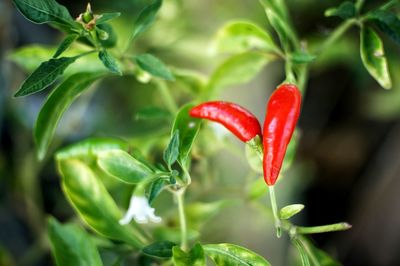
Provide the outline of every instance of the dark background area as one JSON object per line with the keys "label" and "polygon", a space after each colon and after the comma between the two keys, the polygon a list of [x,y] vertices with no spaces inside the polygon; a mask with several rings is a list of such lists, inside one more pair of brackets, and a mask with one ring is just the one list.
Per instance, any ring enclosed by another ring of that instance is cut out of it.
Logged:
{"label": "dark background area", "polygon": [[[384,91],[363,69],[357,48],[358,42],[358,29],[352,29],[337,48],[342,56],[332,59],[330,64],[316,64],[312,69],[299,124],[300,141],[295,164],[308,170],[300,176],[300,202],[307,206],[301,220],[304,225],[315,225],[346,221],[354,226],[350,231],[317,235],[312,237],[318,245],[346,265],[400,265],[400,213],[398,205],[400,186],[400,109],[399,47],[384,36],[386,52],[391,63],[394,86],[391,91]],[[63,37],[56,30],[44,25],[35,25],[23,18],[8,0],[0,0],[0,153],[0,264],[12,265],[13,261],[18,265],[53,265],[50,252],[43,252],[45,234],[43,224],[47,214],[51,214],[63,221],[70,218],[72,211],[63,197],[52,159],[39,164],[33,157],[32,125],[45,94],[21,100],[12,97],[26,74],[7,59],[7,54],[12,50],[25,45],[36,44],[54,45]],[[129,99],[125,98],[126,90],[118,88],[131,81],[125,77],[119,86],[112,80],[108,81],[109,87],[114,88],[112,95],[107,89],[103,89],[91,99],[89,108],[92,112],[79,123],[79,131],[64,138],[62,146],[92,135],[116,135],[130,132],[130,124],[122,121],[132,120],[132,112],[139,106],[145,104],[146,92],[129,92],[135,94]],[[182,1],[181,17],[174,19],[182,32],[181,39],[190,38],[205,43],[226,20],[234,18],[253,20],[261,25],[267,25],[257,1],[218,0],[189,3]],[[323,17],[323,10],[341,1],[294,1],[288,1],[295,26],[301,37],[322,37],[339,23],[341,19]],[[169,59],[168,64],[189,65],[208,74],[218,61],[199,57],[200,51],[194,55],[171,45],[164,47],[163,43],[152,44],[144,40],[142,46],[157,51]],[[147,1],[132,1],[91,1],[95,9],[109,11],[121,11],[129,22]],[[86,3],[82,1],[58,1],[68,7],[74,17],[84,10]],[[267,72],[257,80],[258,87],[266,87],[263,83],[269,77]],[[252,109],[261,114],[265,108],[258,102],[254,102]],[[378,5],[382,1],[367,1],[367,8]],[[247,97],[245,91],[233,97]],[[266,100],[271,90],[262,92]],[[279,74],[273,78],[279,84]]]}

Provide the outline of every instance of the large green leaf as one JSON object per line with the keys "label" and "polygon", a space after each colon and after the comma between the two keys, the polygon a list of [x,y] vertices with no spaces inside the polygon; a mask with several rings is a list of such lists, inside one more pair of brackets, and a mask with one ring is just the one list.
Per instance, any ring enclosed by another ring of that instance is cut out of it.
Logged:
{"label": "large green leaf", "polygon": [[108,151],[100,152],[98,155],[98,164],[101,169],[108,174],[124,182],[131,184],[136,184],[149,177],[155,173],[145,165],[136,159],[126,152],[121,150],[110,150]]}
{"label": "large green leaf", "polygon": [[63,114],[76,98],[95,81],[104,76],[104,74],[98,73],[80,73],[71,76],[62,83],[50,94],[42,108],[37,118],[34,129],[34,137],[37,147],[38,158],[43,159],[50,144],[54,134],[57,125]]}
{"label": "large green leaf", "polygon": [[162,78],[168,80],[175,80],[174,76],[172,74],[165,64],[159,59],[156,57],[150,54],[141,54],[135,56],[135,60],[138,66],[143,70],[147,72],[156,77]]}
{"label": "large green leaf", "polygon": [[156,17],[157,13],[161,7],[162,5],[162,0],[155,0],[153,3],[147,6],[142,10],[137,19],[135,22],[135,26],[133,34],[133,39],[137,38],[140,34],[147,30],[153,23]]}
{"label": "large green leaf", "polygon": [[271,61],[273,57],[265,54],[254,52],[248,52],[236,55],[229,58],[225,61],[215,70],[210,79],[208,85],[208,90],[211,92],[216,91],[229,86],[246,83],[255,77],[267,63]]}
{"label": "large green leaf", "polygon": [[33,22],[41,24],[43,23],[54,22],[69,25],[73,25],[74,20],[69,13],[67,9],[63,6],[59,4],[54,0],[12,0],[20,12],[29,20]]}
{"label": "large green leaf", "polygon": [[75,224],[69,224],[63,225],[53,218],[49,218],[48,223],[48,232],[53,254],[55,258],[57,266],[68,266],[72,265],[77,266],[103,266],[98,250],[87,233]]}
{"label": "large green leaf", "polygon": [[128,143],[118,139],[104,138],[90,138],[74,144],[70,146],[64,148],[60,150],[56,153],[56,160],[69,159],[85,159],[95,157],[100,153],[109,150],[123,150],[127,151],[129,146]]}
{"label": "large green leaf", "polygon": [[172,252],[173,250],[173,261],[175,266],[206,266],[206,263],[204,251],[202,247],[198,242],[190,251],[186,253],[177,246],[173,247]]}
{"label": "large green leaf", "polygon": [[186,166],[191,149],[194,141],[198,133],[200,126],[201,120],[194,118],[189,115],[190,109],[195,105],[189,104],[184,106],[179,110],[177,114],[173,125],[171,134],[174,134],[175,131],[179,131],[179,155],[178,160],[182,166]]}
{"label": "large green leaf", "polygon": [[237,53],[246,52],[253,49],[267,51],[275,51],[278,49],[275,44],[270,35],[264,30],[255,24],[250,22],[242,21],[233,21],[224,25],[218,32],[215,39],[215,48],[220,52],[224,52]]}
{"label": "large green leaf", "polygon": [[389,72],[387,60],[384,53],[383,43],[377,34],[372,28],[368,27],[363,27],[360,35],[361,41],[360,46],[361,58],[364,65],[370,74],[383,88],[388,89],[392,86],[391,80]]}
{"label": "large green leaf", "polygon": [[122,75],[122,73],[118,65],[117,61],[111,54],[106,51],[108,50],[101,50],[98,55],[100,60],[102,61],[103,65],[113,73],[118,75]]}
{"label": "large green leaf", "polygon": [[59,76],[63,74],[64,70],[79,57],[62,57],[55,59],[51,59],[48,61],[42,63],[24,82],[21,87],[14,96],[17,97],[29,95],[43,90],[53,83]]}
{"label": "large green leaf", "polygon": [[75,159],[58,160],[58,167],[59,171],[62,176],[62,187],[66,196],[74,208],[83,220],[96,232],[111,239],[123,241],[137,248],[141,249],[144,245],[147,242],[140,232],[132,226],[126,225],[122,226],[118,222],[122,215],[114,201],[104,186],[94,174],[93,171],[80,161]]}
{"label": "large green leaf", "polygon": [[270,266],[271,264],[261,256],[245,248],[236,245],[223,243],[225,244],[211,244],[203,245],[203,248],[207,256],[208,256],[218,265],[253,266],[257,265],[258,266]]}
{"label": "large green leaf", "polygon": [[399,44],[400,44],[400,20],[398,16],[396,14],[386,10],[380,10],[378,9],[371,13],[371,15],[367,17],[371,19],[376,23],[380,30],[381,30],[385,33],[394,41]]}

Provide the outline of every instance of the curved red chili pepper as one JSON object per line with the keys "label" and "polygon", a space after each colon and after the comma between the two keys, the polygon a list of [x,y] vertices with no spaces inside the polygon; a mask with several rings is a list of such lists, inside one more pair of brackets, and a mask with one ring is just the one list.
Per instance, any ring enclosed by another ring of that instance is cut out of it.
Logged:
{"label": "curved red chili pepper", "polygon": [[301,103],[301,93],[295,85],[291,84],[283,84],[277,88],[270,98],[267,107],[267,111],[263,131],[263,143],[264,149],[263,166],[265,183],[270,186],[274,185],[278,177],[286,151],[294,130],[299,116]]}
{"label": "curved red chili pepper", "polygon": [[255,136],[260,135],[261,137],[261,127],[256,117],[250,112],[244,108],[236,104],[228,102],[220,101],[213,101],[209,102],[206,102],[194,107],[190,111],[190,115],[193,117],[202,118],[217,122],[224,126],[242,141],[246,142],[254,138]]}

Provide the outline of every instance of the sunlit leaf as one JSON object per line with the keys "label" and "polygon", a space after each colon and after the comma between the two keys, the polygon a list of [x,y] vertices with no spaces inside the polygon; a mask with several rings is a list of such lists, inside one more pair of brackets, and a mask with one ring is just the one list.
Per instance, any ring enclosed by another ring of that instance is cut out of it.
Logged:
{"label": "sunlit leaf", "polygon": [[14,96],[16,97],[25,96],[38,92],[43,90],[53,83],[59,76],[63,74],[64,70],[79,57],[62,57],[55,59],[51,59],[48,61],[42,63],[24,82],[21,87]]}
{"label": "sunlit leaf", "polygon": [[126,152],[121,150],[110,150],[98,153],[98,164],[101,169],[108,174],[124,182],[131,184],[136,184],[149,177],[155,173],[145,165],[136,159]]}
{"label": "sunlit leaf", "polygon": [[173,257],[174,265],[177,266],[206,266],[206,263],[204,251],[202,247],[198,242],[189,252],[185,252],[177,246],[173,247],[172,252],[173,250]]}
{"label": "sunlit leaf", "polygon": [[155,0],[153,3],[147,6],[142,10],[137,19],[135,23],[135,26],[133,34],[133,39],[137,38],[140,34],[147,30],[153,23],[156,17],[157,13],[161,7],[162,3],[162,0]]}
{"label": "sunlit leaf", "polygon": [[225,61],[215,70],[210,79],[208,85],[208,90],[212,91],[216,91],[224,88],[229,86],[242,84],[247,82],[254,78],[262,69],[266,64],[272,61],[273,57],[263,54],[255,52],[247,52],[240,54],[236,55],[229,58]]}
{"label": "sunlit leaf", "polygon": [[186,166],[190,152],[192,148],[193,143],[198,133],[200,126],[201,120],[194,118],[189,115],[189,110],[195,105],[189,104],[184,106],[179,110],[174,122],[172,129],[172,135],[175,131],[179,131],[179,156],[178,160],[182,165]]}
{"label": "sunlit leaf", "polygon": [[291,204],[293,205],[288,205],[282,208],[279,213],[280,218],[286,220],[292,217],[297,214],[303,210],[305,206],[302,204]]}
{"label": "sunlit leaf", "polygon": [[37,147],[38,158],[43,159],[50,144],[59,121],[64,113],[76,98],[95,81],[104,76],[104,74],[98,73],[80,73],[71,76],[58,86],[49,96],[40,111],[35,124],[34,131],[34,137]]}
{"label": "sunlit leaf", "polygon": [[269,34],[264,30],[258,26],[250,22],[240,21],[233,21],[224,25],[218,32],[215,39],[215,47],[218,52],[223,52],[238,53],[245,52],[251,50],[276,51],[277,47]]}
{"label": "sunlit leaf", "polygon": [[115,58],[105,50],[101,50],[98,55],[100,60],[101,60],[105,67],[113,73],[118,75],[122,75],[122,73],[119,67]]}
{"label": "sunlit leaf", "polygon": [[212,244],[202,245],[206,255],[210,257],[217,265],[225,265],[248,266],[255,266],[253,265],[262,266],[267,266],[271,265],[269,262],[259,255],[245,248],[236,245],[223,243],[225,244]]}
{"label": "sunlit leaf", "polygon": [[93,171],[80,161],[75,159],[58,160],[58,168],[62,178],[62,188],[67,198],[83,220],[96,232],[111,239],[123,241],[137,248],[142,248],[146,241],[140,232],[132,226],[126,225],[122,226],[118,222],[122,215],[114,201],[104,186],[94,174]]}
{"label": "sunlit leaf", "polygon": [[63,225],[53,218],[49,218],[48,223],[48,232],[53,254],[55,258],[57,266],[68,266],[72,265],[77,266],[99,266],[103,265],[98,251],[92,240],[86,232],[75,224],[69,224]]}
{"label": "sunlit leaf", "polygon": [[150,54],[140,54],[142,55],[137,55],[135,56],[135,60],[138,66],[143,70],[147,72],[156,77],[162,78],[168,80],[175,80],[174,76],[172,74],[165,64],[159,59],[156,57]]}
{"label": "sunlit leaf", "polygon": [[164,240],[166,241],[158,241],[151,244],[143,248],[142,252],[147,255],[150,256],[160,258],[168,258],[172,257],[172,250],[175,245],[176,247],[176,243],[170,241]]}
{"label": "sunlit leaf", "polygon": [[360,39],[361,39],[360,47],[361,57],[363,63],[365,67],[371,75],[383,88],[388,89],[392,87],[388,66],[387,60],[384,53],[383,43],[379,37],[373,29],[369,27],[363,27],[361,31]]}

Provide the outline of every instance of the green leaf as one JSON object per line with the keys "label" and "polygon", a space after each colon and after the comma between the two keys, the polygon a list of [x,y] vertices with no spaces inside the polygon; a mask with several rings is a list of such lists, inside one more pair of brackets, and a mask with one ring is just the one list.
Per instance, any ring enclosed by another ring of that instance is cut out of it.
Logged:
{"label": "green leaf", "polygon": [[202,247],[198,242],[191,250],[187,253],[182,250],[177,246],[173,247],[172,251],[173,253],[173,261],[175,266],[189,266],[187,265],[196,266],[206,266],[206,263],[204,251]]}
{"label": "green leaf", "polygon": [[354,17],[356,14],[356,8],[353,2],[348,1],[344,1],[346,2],[341,3],[339,7],[337,7],[331,8],[325,11],[325,16],[328,17],[333,16],[337,16],[343,19],[348,19]]}
{"label": "green leaf", "polygon": [[176,84],[181,84],[191,92],[194,94],[197,94],[203,91],[205,87],[206,83],[206,77],[202,74],[198,72],[190,70],[173,68],[172,70],[173,74],[176,79],[175,85]]}
{"label": "green leaf", "polygon": [[53,83],[59,76],[63,74],[64,70],[79,57],[62,57],[57,59],[51,59],[48,61],[41,64],[24,82],[21,87],[14,96],[16,97],[25,96],[38,92],[43,90]]}
{"label": "green leaf", "polygon": [[384,50],[382,41],[373,29],[369,27],[363,27],[361,31],[360,39],[361,39],[360,47],[361,57],[363,64],[370,74],[382,87],[386,89],[390,89],[392,85],[390,76],[388,66],[387,60],[384,54]]}
{"label": "green leaf", "polygon": [[171,117],[171,113],[164,109],[154,106],[148,106],[139,110],[135,115],[135,119],[138,120],[161,120],[168,119]]}
{"label": "green leaf", "polygon": [[59,46],[57,50],[53,56],[53,58],[57,58],[58,57],[71,46],[73,42],[77,39],[79,35],[75,34],[71,34],[67,36],[66,37]]}
{"label": "green leaf", "polygon": [[380,10],[378,9],[371,13],[371,15],[367,17],[373,20],[380,30],[385,33],[394,41],[398,44],[400,44],[400,21],[399,17],[395,14],[391,12],[384,10]]}
{"label": "green leaf", "polygon": [[317,58],[315,57],[317,56],[302,52],[293,52],[295,53],[291,54],[290,58],[292,61],[293,62],[297,64],[303,64],[311,62],[315,59]]}
{"label": "green leaf", "polygon": [[12,0],[20,12],[29,20],[35,23],[41,24],[43,23],[54,22],[70,26],[74,24],[74,20],[71,16],[66,8],[53,0]]}
{"label": "green leaf", "polygon": [[195,105],[191,104],[187,104],[180,109],[177,114],[172,128],[172,133],[179,130],[179,155],[178,159],[179,163],[185,167],[187,163],[190,152],[195,139],[199,131],[200,127],[201,120],[194,118],[189,115],[189,110]]}
{"label": "green leaf", "polygon": [[143,248],[142,252],[147,255],[152,257],[161,258],[168,258],[172,257],[172,248],[177,245],[173,242],[169,241],[157,241]]}
{"label": "green leaf", "polygon": [[132,39],[135,39],[142,33],[148,29],[153,23],[156,17],[157,13],[161,7],[162,5],[162,0],[155,0],[153,3],[145,7],[140,13],[136,21],[135,22],[135,26]]}
{"label": "green leaf", "polygon": [[295,34],[291,29],[291,27],[287,24],[287,20],[282,19],[282,17],[275,12],[270,9],[266,9],[266,13],[269,21],[271,25],[278,35],[281,43],[283,47],[287,47],[290,43],[294,48],[296,45],[296,38]]}
{"label": "green leaf", "polygon": [[305,206],[302,204],[291,204],[293,205],[288,205],[282,208],[279,213],[280,218],[286,220],[292,217],[297,214],[303,210]]}
{"label": "green leaf", "polygon": [[268,190],[263,177],[261,175],[260,177],[250,183],[248,190],[248,196],[250,200],[256,200],[264,196],[268,193]]}
{"label": "green leaf", "polygon": [[149,177],[155,173],[145,165],[136,159],[126,152],[121,150],[110,150],[108,151],[100,152],[98,155],[98,164],[101,169],[108,174],[126,183],[132,184],[136,184]]}
{"label": "green leaf", "polygon": [[119,12],[114,12],[112,13],[105,13],[101,14],[101,17],[97,19],[96,20],[96,25],[99,25],[109,21],[110,20],[117,18],[122,14]]}
{"label": "green leaf", "polygon": [[248,52],[236,55],[229,58],[220,65],[213,73],[210,79],[207,87],[209,91],[216,91],[229,86],[241,84],[248,82],[256,76],[268,62],[272,61],[273,57],[271,56],[255,52]]}
{"label": "green leaf", "polygon": [[151,183],[150,188],[148,194],[148,199],[150,206],[159,194],[160,194],[166,183],[164,179],[162,178],[160,178]]}
{"label": "green leaf", "polygon": [[115,58],[105,50],[101,50],[98,55],[100,60],[101,60],[105,67],[113,73],[118,75],[122,75],[122,73],[119,67]]}
{"label": "green leaf", "polygon": [[93,171],[80,161],[75,159],[58,160],[58,167],[59,171],[62,176],[62,188],[67,198],[79,215],[93,230],[102,235],[111,239],[123,241],[137,248],[142,248],[146,241],[139,231],[132,226],[127,225],[123,226],[118,222],[122,215],[114,201],[104,186],[94,174]]}
{"label": "green leaf", "polygon": [[267,266],[271,265],[269,262],[259,255],[245,248],[236,245],[224,243],[222,244],[211,244],[203,245],[203,248],[207,256],[208,256],[218,265],[252,266],[256,265],[259,266],[263,266],[263,265]]}
{"label": "green leaf", "polygon": [[175,130],[173,133],[169,143],[166,149],[163,154],[163,158],[167,165],[168,165],[169,169],[174,162],[178,159],[179,153],[179,130]]}
{"label": "green leaf", "polygon": [[135,56],[135,60],[138,66],[143,70],[156,77],[163,78],[163,79],[172,81],[176,79],[174,77],[172,74],[165,64],[159,59],[156,57],[150,54],[140,54],[142,55],[137,55]]}
{"label": "green leaf", "polygon": [[52,248],[52,252],[58,266],[68,266],[72,265],[77,266],[103,266],[98,250],[87,233],[75,224],[71,224],[61,225],[58,221],[51,217],[48,221],[48,233]]}
{"label": "green leaf", "polygon": [[233,21],[224,25],[218,32],[215,38],[215,47],[218,52],[240,53],[255,49],[255,50],[270,51],[272,52],[277,51],[276,45],[270,35],[264,30],[255,24],[250,22],[242,21]]}
{"label": "green leaf", "polygon": [[60,150],[56,153],[56,160],[71,159],[83,159],[87,158],[96,157],[100,153],[109,150],[123,150],[127,151],[129,146],[128,143],[118,139],[104,138],[90,138],[74,144],[64,148]]}
{"label": "green leaf", "polygon": [[[181,241],[181,229],[179,228],[159,227],[153,231],[153,235],[156,240],[167,240],[178,243]],[[192,241],[198,239],[200,235],[201,234],[197,231],[189,228],[187,234],[188,241]]]}
{"label": "green leaf", "polygon": [[58,86],[48,97],[40,111],[34,127],[34,137],[37,148],[38,159],[42,160],[46,154],[48,148],[54,135],[58,123],[64,113],[74,100],[80,96],[84,90],[88,88],[95,81],[104,76],[104,74],[94,73],[80,73],[71,76]]}
{"label": "green leaf", "polygon": [[343,265],[334,259],[324,251],[315,247],[311,241],[305,237],[300,237],[300,239],[301,243],[305,246],[305,250],[309,256],[311,260],[313,266],[340,266]]}

